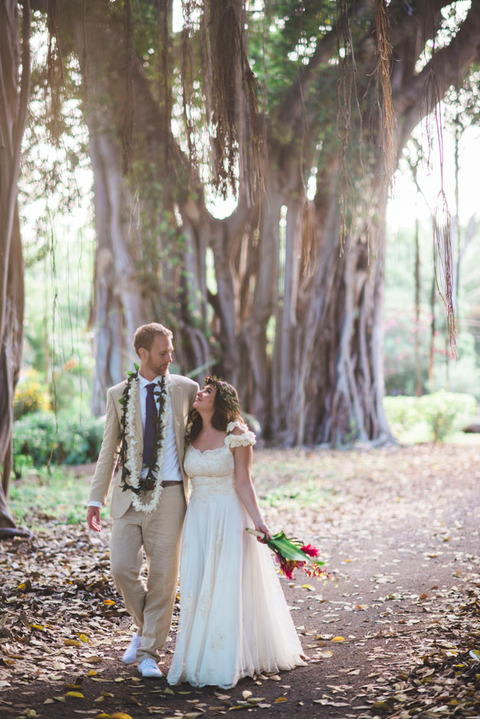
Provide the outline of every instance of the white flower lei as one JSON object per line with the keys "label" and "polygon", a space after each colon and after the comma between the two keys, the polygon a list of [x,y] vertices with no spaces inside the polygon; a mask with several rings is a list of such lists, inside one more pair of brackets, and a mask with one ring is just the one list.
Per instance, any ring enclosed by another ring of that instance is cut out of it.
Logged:
{"label": "white flower lei", "polygon": [[147,513],[153,512],[158,505],[163,490],[162,483],[159,479],[160,471],[163,463],[164,451],[164,443],[166,432],[166,424],[169,414],[170,407],[169,376],[165,374],[165,400],[162,413],[157,421],[161,421],[162,429],[158,436],[156,436],[157,456],[155,465],[149,472],[155,483],[150,500],[146,502],[141,501],[140,477],[141,469],[138,465],[138,454],[136,450],[136,407],[139,389],[138,371],[129,377],[128,384],[129,388],[128,399],[125,410],[125,433],[127,440],[127,449],[125,467],[128,471],[129,477],[128,485],[132,488],[132,502],[135,509]]}

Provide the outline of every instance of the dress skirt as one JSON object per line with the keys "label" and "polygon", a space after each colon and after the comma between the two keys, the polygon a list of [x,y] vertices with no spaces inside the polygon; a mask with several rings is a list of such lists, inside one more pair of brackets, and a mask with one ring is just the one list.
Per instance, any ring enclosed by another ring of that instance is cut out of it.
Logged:
{"label": "dress skirt", "polygon": [[196,686],[212,685],[227,688],[234,686],[242,677],[290,669],[303,664],[303,652],[268,548],[244,530],[252,524],[234,488],[232,452],[226,447],[202,452],[192,447],[188,448],[185,463],[186,472],[192,477],[193,492],[187,510],[183,531],[180,577],[180,615],[175,652],[167,679],[171,685],[184,681]]}

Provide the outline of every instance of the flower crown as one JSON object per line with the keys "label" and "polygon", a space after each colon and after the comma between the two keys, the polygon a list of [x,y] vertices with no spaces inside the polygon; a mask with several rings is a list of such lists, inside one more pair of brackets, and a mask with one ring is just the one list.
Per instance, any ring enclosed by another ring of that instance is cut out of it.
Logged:
{"label": "flower crown", "polygon": [[234,388],[229,384],[226,381],[218,379],[215,375],[210,375],[206,377],[205,376],[203,384],[205,386],[210,385],[219,391],[228,410],[238,413],[240,412],[240,406],[237,394]]}

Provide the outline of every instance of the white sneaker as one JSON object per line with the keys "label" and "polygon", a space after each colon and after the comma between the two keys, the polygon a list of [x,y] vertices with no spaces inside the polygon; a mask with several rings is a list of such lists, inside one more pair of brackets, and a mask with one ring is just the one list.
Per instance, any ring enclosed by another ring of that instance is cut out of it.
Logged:
{"label": "white sneaker", "polygon": [[160,678],[163,676],[161,671],[158,667],[154,659],[150,657],[146,657],[140,662],[139,666],[139,670],[143,677],[148,678]]}
{"label": "white sneaker", "polygon": [[135,662],[137,649],[138,649],[141,643],[141,635],[137,633],[133,637],[123,655],[122,659],[123,663],[127,664],[131,664]]}

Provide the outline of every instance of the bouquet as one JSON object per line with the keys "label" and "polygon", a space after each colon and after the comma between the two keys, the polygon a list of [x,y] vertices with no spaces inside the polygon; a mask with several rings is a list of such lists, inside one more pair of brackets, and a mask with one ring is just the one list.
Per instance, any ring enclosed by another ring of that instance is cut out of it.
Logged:
{"label": "bouquet", "polygon": [[308,576],[326,577],[327,573],[323,568],[324,562],[317,558],[319,555],[319,550],[310,544],[301,546],[301,542],[292,539],[288,539],[283,531],[273,535],[268,539],[264,533],[248,528],[245,530],[260,539],[263,542],[274,552],[277,563],[279,564],[281,573],[289,579],[293,579],[293,571],[298,568],[302,568]]}

